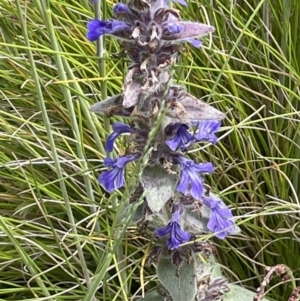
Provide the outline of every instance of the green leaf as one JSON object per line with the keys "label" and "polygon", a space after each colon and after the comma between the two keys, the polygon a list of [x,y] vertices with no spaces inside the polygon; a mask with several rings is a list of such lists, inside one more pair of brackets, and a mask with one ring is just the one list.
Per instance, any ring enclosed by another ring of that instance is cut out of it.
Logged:
{"label": "green leaf", "polygon": [[162,257],[158,263],[157,268],[157,272],[158,278],[161,283],[171,295],[174,301],[190,301],[195,299],[196,293],[195,261],[193,256],[190,263],[183,262],[178,274],[177,271],[176,266],[171,263],[171,259],[168,257]]}
{"label": "green leaf", "polygon": [[142,182],[144,185],[144,189],[146,192],[146,198],[148,205],[150,209],[153,213],[158,213],[163,207],[173,194],[175,187],[177,179],[175,175],[167,173],[164,168],[158,165],[153,166],[145,168],[142,177]]}
{"label": "green leaf", "polygon": [[205,262],[205,258],[199,255],[196,255],[196,274],[198,279],[200,279],[205,276],[209,274],[212,279],[223,277],[220,264],[215,260],[215,256],[211,254],[208,259],[207,258]]}
{"label": "green leaf", "polygon": [[[253,292],[247,289],[237,285],[233,284],[229,284],[228,286],[230,290],[228,293],[225,293],[222,299],[222,301],[253,301],[253,298],[255,294],[255,292]],[[264,301],[269,301],[269,300],[265,298],[261,300]]]}
{"label": "green leaf", "polygon": [[123,95],[119,94],[108,98],[103,101],[95,103],[95,104],[90,107],[90,111],[96,113],[109,116],[113,111],[113,115],[116,116],[126,117],[130,117],[131,112],[127,109],[126,111],[122,106],[123,100]]}
{"label": "green leaf", "polygon": [[152,291],[147,293],[146,294],[144,298],[141,298],[137,300],[139,301],[163,301],[164,299],[164,297],[158,294],[159,293],[155,290]]}
{"label": "green leaf", "polygon": [[208,233],[210,232],[207,227],[207,222],[209,221],[201,216],[200,217],[200,212],[195,209],[191,210],[187,209],[183,216],[184,218],[185,224],[184,228],[186,232],[187,231],[194,234]]}
{"label": "green leaf", "polygon": [[135,225],[145,217],[145,210],[147,205],[146,201],[142,201],[140,204],[134,203],[127,203],[121,204],[124,206],[120,209],[120,213],[117,215],[118,223],[122,223],[129,218],[127,217],[130,216],[132,213],[134,209],[134,206],[138,206],[133,214],[132,220],[130,221],[130,225]]}
{"label": "green leaf", "polygon": [[[143,201],[137,208],[135,212],[132,220],[132,224],[135,224],[142,220],[145,216],[145,210],[147,205],[146,201]],[[131,207],[133,206],[130,203]]]}

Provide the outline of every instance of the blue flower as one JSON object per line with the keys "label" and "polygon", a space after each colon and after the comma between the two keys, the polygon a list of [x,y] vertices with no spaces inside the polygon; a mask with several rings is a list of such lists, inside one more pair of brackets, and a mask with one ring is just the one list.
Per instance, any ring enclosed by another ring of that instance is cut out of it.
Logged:
{"label": "blue flower", "polygon": [[[176,2],[184,6],[187,6],[187,2],[184,0],[173,0],[171,1]],[[164,6],[166,6],[168,1],[169,0],[164,0]]]}
{"label": "blue flower", "polygon": [[180,214],[179,210],[176,210],[173,214],[173,215],[167,226],[156,230],[156,235],[160,238],[161,238],[169,234],[168,244],[168,248],[171,250],[178,248],[180,244],[187,242],[191,239],[191,234],[182,230],[180,226]]}
{"label": "blue flower", "polygon": [[[183,42],[186,41],[191,43],[196,47],[197,47],[201,46],[201,42],[200,42],[194,38],[197,38],[206,35],[215,31],[215,28],[212,26],[200,23],[195,22],[183,21],[178,21],[176,24],[178,28],[178,30],[174,30],[174,32],[163,30],[162,35],[162,39],[165,40],[171,40],[179,42]],[[176,29],[176,27],[173,28]]]}
{"label": "blue flower", "polygon": [[186,41],[190,43],[196,48],[200,48],[202,46],[203,42],[200,40],[193,38],[189,38],[184,41]]}
{"label": "blue flower", "polygon": [[110,134],[107,139],[105,148],[107,152],[112,152],[113,150],[115,140],[122,134],[127,133],[133,133],[135,130],[129,126],[129,125],[118,122],[117,122],[112,126],[113,130],[113,133]]}
{"label": "blue flower", "polygon": [[91,41],[96,41],[101,35],[108,34],[114,34],[118,32],[121,33],[121,32],[130,30],[130,26],[129,26],[124,22],[116,20],[114,20],[104,21],[95,19],[87,23],[87,25],[88,31],[86,37]]}
{"label": "blue flower", "polygon": [[211,162],[205,163],[200,163],[198,164],[191,160],[185,158],[179,155],[178,160],[181,167],[181,177],[180,182],[176,190],[184,194],[190,193],[195,199],[200,200],[202,195],[203,189],[203,180],[199,173],[213,173],[213,166]]}
{"label": "blue flower", "polygon": [[116,14],[131,14],[132,12],[130,8],[128,7],[129,6],[121,2],[119,3],[117,3],[113,8],[113,12]]}
{"label": "blue flower", "polygon": [[199,122],[198,127],[198,131],[195,135],[195,137],[198,141],[202,141],[203,140],[208,141],[214,144],[216,143],[217,139],[217,137],[214,133],[218,131],[222,122],[215,120],[205,120],[207,121],[203,121]]}
{"label": "blue flower", "polygon": [[207,225],[208,229],[215,233],[217,238],[223,239],[229,234],[235,233],[235,227],[231,210],[227,208],[225,204],[216,195],[210,194],[212,195],[208,197],[204,196],[202,198],[203,203],[210,208],[210,216],[209,221]]}
{"label": "blue flower", "polygon": [[168,24],[164,25],[164,28],[168,30],[167,31],[171,34],[178,34],[183,31],[184,27],[185,26],[175,23],[166,23]]}
{"label": "blue flower", "polygon": [[111,170],[102,172],[98,178],[98,182],[102,185],[105,190],[110,193],[124,185],[124,169],[127,164],[139,158],[140,154],[134,154],[126,156],[122,156],[117,159],[108,158],[108,157],[104,159],[104,165],[112,168]]}
{"label": "blue flower", "polygon": [[179,147],[186,148],[195,140],[193,135],[188,132],[189,125],[178,123],[174,123],[176,124],[172,124],[167,127],[166,131],[170,131],[172,135],[175,135],[171,138],[166,139],[166,143],[171,150],[174,151],[178,149]]}
{"label": "blue flower", "polygon": [[173,0],[171,1],[176,2],[184,6],[187,6],[187,2],[183,0]]}

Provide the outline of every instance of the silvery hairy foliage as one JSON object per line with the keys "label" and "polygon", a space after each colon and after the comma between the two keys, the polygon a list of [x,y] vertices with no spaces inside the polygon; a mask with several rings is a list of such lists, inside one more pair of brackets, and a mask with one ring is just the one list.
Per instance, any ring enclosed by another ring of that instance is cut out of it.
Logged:
{"label": "silvery hairy foliage", "polygon": [[[217,143],[217,133],[225,114],[187,92],[183,86],[172,83],[173,66],[186,43],[198,48],[203,43],[198,38],[214,32],[214,26],[182,20],[179,11],[170,7],[167,0],[130,0],[128,4],[118,3],[113,7],[114,18],[109,20],[93,20],[88,23],[87,39],[94,42],[102,35],[111,35],[120,40],[121,44],[122,54],[126,53],[131,62],[120,93],[93,105],[90,111],[111,117],[115,116],[127,119],[127,123],[115,122],[112,126],[112,132],[106,140],[106,152],[113,152],[116,138],[126,133],[128,146],[125,153],[117,158],[105,157],[104,166],[108,168],[100,174],[98,180],[103,189],[109,193],[121,188],[125,185],[124,168],[133,161],[140,162],[147,151],[147,165],[142,174],[139,183],[123,211],[126,216],[132,207],[142,196],[142,201],[135,213],[133,221],[153,243],[147,264],[156,266],[159,284],[156,289],[149,292],[140,300],[149,301],[203,301],[224,300],[249,301],[253,299],[254,293],[236,285],[231,284],[222,275],[220,267],[214,260],[215,248],[206,238],[211,234],[222,240],[228,235],[238,234],[239,228],[235,225],[232,213],[218,194],[213,192],[205,182],[205,176],[214,172],[214,167],[211,162],[197,162],[187,157],[186,151],[200,143]],[[184,0],[176,0],[181,5],[188,5]]]}

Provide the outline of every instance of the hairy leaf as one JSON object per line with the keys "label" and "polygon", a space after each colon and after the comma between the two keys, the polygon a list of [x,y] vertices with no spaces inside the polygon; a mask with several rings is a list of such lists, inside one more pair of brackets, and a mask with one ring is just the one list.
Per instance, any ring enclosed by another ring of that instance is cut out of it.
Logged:
{"label": "hairy leaf", "polygon": [[157,268],[157,272],[158,278],[162,284],[170,294],[174,301],[191,301],[195,299],[196,293],[196,288],[195,265],[195,261],[193,257],[190,263],[184,261],[179,270],[179,272],[175,265],[171,263],[171,259],[168,257],[162,257],[158,263]]}
{"label": "hairy leaf", "polygon": [[162,39],[169,40],[184,40],[188,38],[198,37],[206,35],[215,31],[215,27],[205,24],[193,22],[179,22],[175,24],[183,29],[181,31],[174,33],[168,31],[164,31],[163,34]]}
{"label": "hairy leaf", "polygon": [[[255,292],[253,292],[247,289],[237,285],[231,284],[228,285],[228,286],[230,290],[229,292],[225,293],[222,300],[225,301],[253,301],[253,298],[255,294]],[[261,301],[269,301],[268,299],[264,298],[265,299],[261,299]]]}
{"label": "hairy leaf", "polygon": [[110,117],[112,116],[129,117],[131,115],[133,108],[124,108],[122,102],[123,104],[123,95],[119,94],[102,101],[98,102],[93,105],[90,107],[90,111],[96,113]]}
{"label": "hairy leaf", "polygon": [[150,209],[153,213],[158,213],[163,207],[173,194],[177,180],[175,175],[167,173],[161,166],[157,165],[145,168],[142,177],[142,182],[144,186],[144,190],[146,191],[146,198],[148,205]]}
{"label": "hairy leaf", "polygon": [[146,293],[144,298],[141,298],[137,300],[139,301],[163,301],[164,299],[164,297],[160,295],[159,295],[157,291],[153,290],[153,291]]}

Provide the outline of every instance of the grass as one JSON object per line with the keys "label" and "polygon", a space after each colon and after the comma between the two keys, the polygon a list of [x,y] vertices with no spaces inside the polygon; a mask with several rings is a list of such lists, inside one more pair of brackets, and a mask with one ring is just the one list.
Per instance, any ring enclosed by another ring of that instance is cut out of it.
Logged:
{"label": "grass", "polygon": [[[119,50],[117,41],[109,37],[105,39],[105,60],[100,61],[95,54],[96,46],[85,39],[85,24],[94,14],[90,1],[12,1],[0,0],[0,183],[0,300],[90,300],[94,297],[100,300],[131,300],[155,284],[155,270],[142,268],[150,243],[140,236],[134,227],[127,228],[116,218],[120,209],[116,197],[104,194],[96,181],[105,155],[104,142],[109,130],[109,120],[104,120],[89,112],[90,105],[106,96],[118,93],[122,84],[126,62],[113,56]],[[215,240],[219,253],[218,260],[224,265],[227,275],[232,280],[254,289],[259,286],[266,272],[264,267],[284,263],[292,269],[295,279],[299,278],[299,204],[300,188],[299,184],[300,138],[299,132],[300,94],[300,51],[299,28],[300,4],[298,0],[204,1],[190,1],[188,8],[180,8],[183,19],[196,20],[213,24],[217,28],[211,39],[206,38],[202,49],[187,48],[176,68],[177,80],[198,97],[202,97],[227,114],[217,146],[192,151],[189,156],[211,161],[219,168],[207,180],[214,189],[221,191],[227,204],[231,204],[242,231],[242,235],[222,241]],[[292,290],[291,281],[283,283],[279,277],[271,282],[269,297],[275,300],[287,300]],[[109,18],[113,2],[106,1],[106,13]],[[119,153],[125,151],[119,143]]]}

